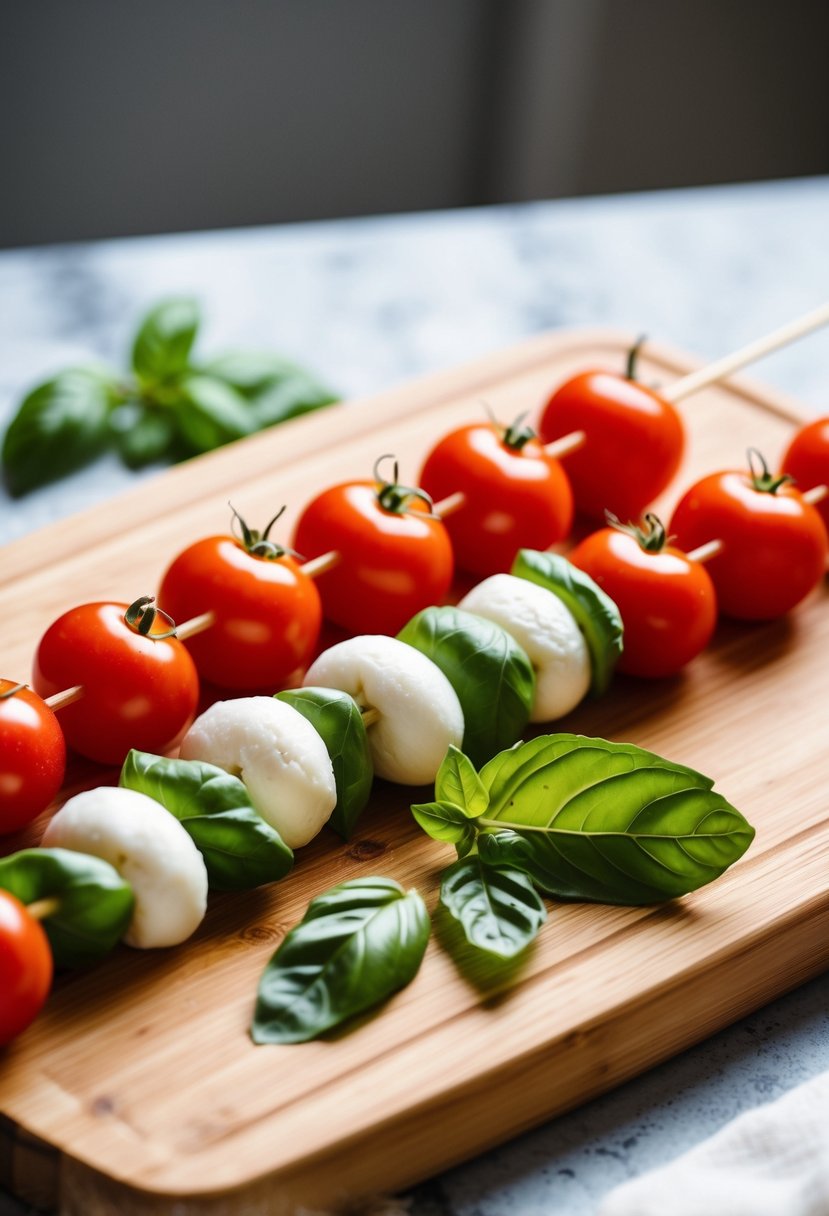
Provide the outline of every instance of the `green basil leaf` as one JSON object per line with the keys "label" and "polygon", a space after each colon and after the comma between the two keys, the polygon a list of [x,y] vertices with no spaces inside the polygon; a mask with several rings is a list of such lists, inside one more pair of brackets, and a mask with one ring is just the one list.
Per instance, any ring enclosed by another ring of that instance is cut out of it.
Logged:
{"label": "green basil leaf", "polygon": [[303,372],[298,365],[278,356],[263,352],[231,352],[222,356],[215,358],[200,366],[200,370],[210,376],[221,379],[241,395],[252,400],[274,386]]}
{"label": "green basil leaf", "polygon": [[429,803],[411,805],[411,811],[417,823],[433,839],[455,844],[460,857],[465,856],[474,845],[477,833],[474,823],[459,806],[446,802],[437,801]]}
{"label": "green basil leaf", "polygon": [[206,452],[249,434],[258,428],[246,401],[228,385],[218,379],[203,375],[190,375],[180,381],[173,409],[178,433],[193,454]]}
{"label": "green basil leaf", "polygon": [[515,742],[527,725],[535,692],[535,674],[526,653],[500,625],[457,608],[447,606],[426,608],[405,625],[398,638],[422,652],[442,670],[455,690],[464,714],[465,726],[463,749],[475,765],[481,765],[495,753]]}
{"label": "green basil leaf", "polygon": [[3,441],[2,460],[7,485],[12,494],[20,495],[83,466],[101,453],[109,443],[108,415],[111,409],[121,396],[118,384],[104,373],[94,369],[74,368],[63,372],[32,390],[23,401],[7,430]]}
{"label": "green basil leaf", "polygon": [[144,318],[135,337],[132,353],[132,363],[135,373],[144,384],[150,386],[177,378],[188,369],[190,355],[201,319],[198,303],[190,297],[176,297],[159,302]]}
{"label": "green basil leaf", "polygon": [[422,899],[414,890],[407,893],[395,882],[384,878],[361,878],[338,885],[312,900],[302,921],[290,931],[268,964],[261,979],[251,1033],[255,1043],[294,1043],[312,1040],[352,1016],[373,1007],[409,983],[418,972],[427,944],[430,928],[429,918]]}
{"label": "green basil leaf", "polygon": [[112,416],[111,423],[116,441],[116,446],[123,461],[129,468],[136,469],[161,461],[171,453],[176,433],[170,411],[136,402],[119,407]]}
{"label": "green basil leaf", "polygon": [[257,429],[262,429],[336,403],[340,398],[328,388],[306,372],[299,372],[261,391],[251,400],[250,405]]}
{"label": "green basil leaf", "polygon": [[438,802],[453,804],[460,808],[467,817],[474,818],[486,811],[489,804],[489,797],[485,787],[469,758],[451,743],[436,776],[435,787],[435,796]]}
{"label": "green basil leaf", "polygon": [[558,596],[572,614],[585,638],[591,659],[591,692],[596,696],[603,694],[609,685],[615,665],[623,651],[623,624],[617,605],[590,577],[559,554],[521,549],[514,561],[511,573],[541,586]]}
{"label": "green basil leaf", "polygon": [[56,909],[43,919],[42,924],[49,940],[56,966],[77,967],[92,964],[112,950],[128,928],[133,913],[134,899],[132,889],[110,864],[98,858],[62,849],[37,848],[25,850],[0,859],[0,888],[10,892],[26,905],[45,899],[58,901]]}
{"label": "green basil leaf", "polygon": [[485,816],[475,821],[478,851],[488,864],[522,868],[545,891],[562,897],[625,904],[643,904],[683,895],[715,879],[747,850],[755,833],[743,816],[711,788],[712,782],[695,771],[629,745],[570,735],[551,735],[514,748],[484,768],[480,776],[490,791],[490,806]]}
{"label": "green basil leaf", "polygon": [[470,944],[504,959],[512,958],[527,946],[536,936],[547,915],[544,905],[526,874],[518,870],[489,865],[477,855],[457,862],[443,873],[441,885],[441,901],[461,925]]}
{"label": "green basil leaf", "polygon": [[349,838],[357,820],[368,802],[373,782],[373,767],[365,728],[360,710],[353,698],[344,692],[325,688],[306,687],[301,689],[284,691],[275,695],[303,715],[319,733],[327,748],[334,772],[337,795],[337,803],[327,824],[345,839]]}
{"label": "green basil leaf", "polygon": [[132,749],[124,762],[119,784],[147,795],[160,803],[181,822],[203,855],[211,888],[232,890],[247,889],[279,880],[292,868],[293,854],[276,830],[257,814],[241,781],[221,768],[199,761],[172,760]]}

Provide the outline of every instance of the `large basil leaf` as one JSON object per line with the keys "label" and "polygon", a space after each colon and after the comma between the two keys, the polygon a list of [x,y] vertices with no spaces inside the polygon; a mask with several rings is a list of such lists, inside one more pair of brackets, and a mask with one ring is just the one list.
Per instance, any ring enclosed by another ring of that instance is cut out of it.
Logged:
{"label": "large basil leaf", "polygon": [[512,958],[531,942],[546,919],[546,910],[527,875],[519,870],[489,865],[479,856],[473,856],[459,861],[443,872],[441,886],[441,901],[460,923],[470,944],[504,959]]}
{"label": "large basil leaf", "polygon": [[62,849],[37,848],[25,850],[0,859],[0,888],[10,892],[26,905],[42,900],[56,900],[56,908],[42,920],[57,967],[78,967],[94,963],[114,947],[126,931],[132,917],[134,902],[132,889],[110,864],[98,858]]}
{"label": "large basil leaf", "polygon": [[647,903],[683,895],[715,879],[747,850],[755,833],[743,816],[711,788],[712,782],[695,771],[629,745],[569,735],[552,735],[531,741],[495,758],[480,774],[490,793],[490,805],[484,816],[473,821],[480,855],[490,864],[522,868],[546,892],[568,898],[627,904]]}
{"label": "large basil leaf", "polygon": [[558,596],[572,614],[585,638],[591,660],[591,691],[596,697],[605,692],[611,680],[614,668],[623,650],[623,625],[617,604],[588,576],[559,554],[522,549],[516,556],[511,573],[541,586]]}
{"label": "large basil leaf", "polygon": [[121,399],[121,391],[116,382],[104,373],[93,369],[76,368],[67,370],[35,388],[27,395],[6,431],[1,452],[7,486],[12,494],[19,495],[79,468],[99,455],[109,443],[108,417],[111,409]]}
{"label": "large basil leaf", "polygon": [[133,750],[126,757],[120,777],[120,785],[145,794],[159,802],[182,823],[204,858],[210,887],[231,890],[247,889],[279,880],[292,868],[293,854],[276,830],[257,814],[241,781],[220,768],[200,761],[173,760]]}
{"label": "large basil leaf", "polygon": [[302,921],[288,935],[269,962],[261,978],[251,1034],[256,1043],[294,1043],[312,1040],[348,1018],[381,1002],[415,978],[425,952],[430,929],[429,918],[421,897],[414,890],[407,893],[394,881],[383,878],[361,878],[333,887],[312,901]]}
{"label": "large basil leaf", "polygon": [[135,373],[145,385],[152,386],[172,380],[183,374],[189,366],[189,358],[201,319],[197,302],[188,296],[166,299],[152,308],[142,321],[133,344],[132,362]]}
{"label": "large basil leaf", "polygon": [[353,698],[345,692],[324,688],[307,687],[296,690],[287,690],[275,695],[303,715],[319,733],[328,751],[333,766],[337,795],[337,803],[327,824],[345,839],[349,838],[357,820],[368,802],[373,782],[373,769],[366,731],[360,710]]}
{"label": "large basil leaf", "polygon": [[187,375],[178,384],[175,406],[175,420],[181,438],[192,454],[205,452],[247,435],[259,428],[246,400],[222,380],[204,375]]}
{"label": "large basil leaf", "polygon": [[421,651],[443,671],[458,696],[464,715],[465,727],[462,749],[475,765],[480,765],[495,753],[515,742],[527,725],[535,691],[535,674],[526,653],[500,625],[457,608],[448,606],[426,608],[409,621],[398,635],[399,639]]}

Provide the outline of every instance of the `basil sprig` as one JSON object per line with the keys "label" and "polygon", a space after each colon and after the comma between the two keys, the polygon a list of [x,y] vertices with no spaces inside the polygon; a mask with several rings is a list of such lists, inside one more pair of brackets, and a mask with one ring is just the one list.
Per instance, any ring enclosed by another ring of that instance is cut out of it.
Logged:
{"label": "basil sprig", "polygon": [[326,746],[332,763],[337,794],[337,803],[327,824],[346,840],[350,837],[356,822],[368,802],[373,782],[373,768],[366,731],[359,707],[351,696],[344,692],[332,689],[307,687],[276,693],[276,698],[287,703],[304,716],[318,732]]}
{"label": "basil sprig", "polygon": [[160,803],[181,822],[202,854],[211,888],[231,890],[247,889],[279,880],[291,869],[294,855],[275,829],[257,814],[242,781],[218,767],[199,761],[173,760],[133,750],[126,757],[119,780],[121,786],[146,794]]}
{"label": "basil sprig", "polygon": [[45,900],[54,901],[54,908],[43,917],[42,923],[48,938],[56,966],[77,967],[90,965],[112,950],[128,928],[133,913],[134,901],[132,889],[109,863],[99,858],[59,848],[39,848],[24,850],[0,859],[0,888],[13,894],[25,905]]}
{"label": "basil sprig", "polygon": [[103,368],[72,368],[35,387],[25,398],[7,429],[2,448],[2,462],[7,486],[12,494],[22,494],[87,464],[108,447],[115,447],[125,464],[134,469],[156,462],[182,460],[335,401],[337,396],[305,370],[272,355],[239,353],[202,363],[192,355],[202,318],[197,302],[189,297],[174,297],[161,301],[142,320],[132,346],[131,374],[120,375]]}
{"label": "basil sprig", "polygon": [[431,927],[424,903],[416,891],[405,892],[396,882],[385,878],[359,878],[334,887],[312,900],[302,921],[289,932],[267,966],[261,978],[251,1033],[255,1043],[299,1043],[315,1038],[349,1018],[380,1003],[413,980],[421,964]]}
{"label": "basil sprig", "polygon": [[591,691],[595,697],[602,695],[608,687],[616,664],[623,650],[623,624],[617,605],[595,581],[563,557],[554,553],[522,549],[516,556],[511,573],[541,586],[558,596],[572,614],[584,636],[591,657]]}

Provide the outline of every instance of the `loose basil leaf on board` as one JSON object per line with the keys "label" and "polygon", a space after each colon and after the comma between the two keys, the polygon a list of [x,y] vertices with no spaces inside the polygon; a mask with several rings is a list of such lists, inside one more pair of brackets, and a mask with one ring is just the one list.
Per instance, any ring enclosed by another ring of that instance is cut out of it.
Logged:
{"label": "loose basil leaf on board", "polygon": [[519,870],[489,865],[479,855],[457,861],[442,874],[441,901],[461,925],[469,944],[504,959],[513,958],[535,938],[548,914],[529,877]]}
{"label": "loose basil leaf on board", "polygon": [[175,297],[163,301],[151,309],[142,321],[133,344],[132,363],[135,373],[144,384],[151,386],[170,381],[182,375],[189,367],[189,358],[201,319],[197,301],[188,297]]}
{"label": "loose basil leaf on board", "polygon": [[473,848],[478,834],[473,822],[460,807],[449,802],[436,801],[429,803],[411,805],[411,811],[418,825],[433,839],[455,844],[459,856],[463,857]]}
{"label": "loose basil leaf on board", "polygon": [[127,755],[120,777],[119,785],[145,794],[159,802],[182,823],[204,858],[210,886],[217,889],[242,890],[277,881],[286,875],[293,865],[293,854],[276,830],[257,814],[242,782],[222,769],[200,761],[173,760],[133,750]]}
{"label": "loose basil leaf on board", "polygon": [[459,807],[467,817],[473,818],[484,813],[489,804],[489,795],[470,759],[451,743],[436,776],[435,785],[435,796],[437,801],[452,803]]}
{"label": "loose basil leaf on board", "polygon": [[327,748],[334,772],[337,795],[337,803],[327,824],[345,839],[349,838],[360,815],[368,802],[373,782],[373,769],[366,732],[360,710],[353,698],[345,692],[324,688],[305,687],[276,694],[277,699],[285,702],[302,714],[318,732]]}
{"label": "loose basil leaf on board", "polygon": [[251,1033],[255,1043],[294,1043],[312,1040],[343,1021],[378,1004],[409,983],[419,970],[429,936],[430,922],[423,900],[415,891],[406,892],[394,881],[383,878],[361,878],[333,887],[312,901],[302,921],[290,931],[268,964],[261,978]]}
{"label": "loose basil leaf on board", "polygon": [[247,435],[257,429],[257,424],[245,400],[236,391],[219,379],[204,375],[188,375],[178,383],[174,414],[179,436],[192,454],[205,452]]}
{"label": "loose basil leaf on board", "polygon": [[132,889],[110,864],[98,858],[63,849],[38,848],[25,850],[0,859],[0,888],[10,892],[26,905],[42,900],[56,900],[56,908],[42,919],[42,924],[49,940],[56,967],[77,967],[90,965],[112,950],[128,928],[133,913],[134,899]]}
{"label": "loose basil leaf on board", "polygon": [[465,723],[463,750],[475,765],[480,765],[495,753],[515,742],[527,725],[535,692],[535,674],[526,653],[500,625],[457,608],[447,606],[426,608],[405,625],[398,638],[422,652],[442,670],[455,690],[462,707]]}
{"label": "loose basil leaf on board", "polygon": [[514,748],[485,767],[480,776],[490,792],[490,805],[485,816],[474,821],[480,855],[487,863],[524,869],[544,891],[561,897],[624,904],[645,904],[683,895],[715,879],[748,849],[755,832],[737,810],[711,788],[712,782],[695,771],[629,745],[569,735],[551,735]]}
{"label": "loose basil leaf on board", "polygon": [[623,651],[623,624],[617,605],[599,586],[595,581],[563,557],[557,554],[523,549],[516,556],[511,573],[541,586],[559,597],[572,614],[585,638],[591,659],[591,690],[594,696],[601,696],[608,687],[616,664]]}
{"label": "loose basil leaf on board", "polygon": [[2,458],[6,482],[11,494],[20,495],[83,466],[99,455],[109,443],[108,419],[111,409],[121,398],[120,386],[105,373],[94,369],[74,368],[63,372],[32,390],[25,398],[7,430],[3,441]]}

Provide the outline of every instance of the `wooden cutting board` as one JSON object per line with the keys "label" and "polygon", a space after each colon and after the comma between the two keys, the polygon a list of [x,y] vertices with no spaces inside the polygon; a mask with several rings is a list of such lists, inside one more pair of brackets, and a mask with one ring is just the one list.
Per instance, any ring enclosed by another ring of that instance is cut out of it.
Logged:
{"label": "wooden cutting board", "polygon": [[[829,962],[829,822],[825,704],[829,623],[825,586],[785,621],[764,625],[722,625],[711,648],[680,677],[654,684],[620,677],[604,700],[582,706],[560,728],[635,742],[705,771],[758,829],[751,851],[722,880],[678,902],[642,909],[556,904],[529,956],[509,968],[455,961],[445,948],[457,935],[437,907],[438,874],[453,853],[414,828],[404,788],[380,787],[350,844],[326,832],[300,855],[294,873],[272,889],[216,896],[196,938],[174,950],[143,953],[122,948],[94,971],[61,977],[41,1019],[0,1057],[0,1182],[27,1197],[61,1203],[72,1216],[275,1216],[337,1204],[345,1197],[392,1191],[439,1171],[629,1078],[820,972]],[[503,353],[344,408],[311,416],[165,473],[120,498],[8,547],[0,555],[1,674],[26,680],[34,644],[49,622],[74,603],[111,597],[128,601],[155,588],[164,565],[185,544],[226,526],[228,497],[250,521],[265,520],[285,500],[292,515],[318,490],[339,480],[367,475],[380,452],[397,452],[404,482],[415,478],[424,453],[450,427],[480,417],[482,399],[503,419],[539,406],[560,380],[590,365],[621,369],[628,337],[614,332],[578,331],[541,336]],[[329,1040],[300,1046],[253,1047],[247,1032],[260,971],[287,929],[300,918],[310,897],[336,881],[367,874],[383,874],[421,890],[434,916],[433,938],[418,979],[379,1013]],[[750,444],[777,461],[800,411],[777,394],[742,381],[702,393],[681,406],[690,432],[688,461],[662,508],[666,511],[689,480],[707,470],[740,465]],[[693,359],[649,342],[641,365],[643,380],[667,382],[695,367]]]}

